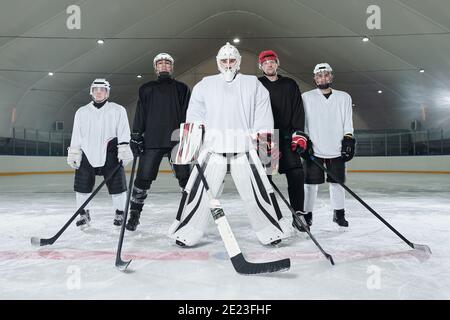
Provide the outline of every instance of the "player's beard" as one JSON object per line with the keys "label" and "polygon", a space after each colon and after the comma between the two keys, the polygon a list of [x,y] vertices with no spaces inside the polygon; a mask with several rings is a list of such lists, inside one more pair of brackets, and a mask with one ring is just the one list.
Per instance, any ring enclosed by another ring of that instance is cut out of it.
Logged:
{"label": "player's beard", "polygon": [[263,72],[265,76],[271,76],[269,77],[276,76],[277,75],[277,71],[275,70],[269,73]]}
{"label": "player's beard", "polygon": [[322,90],[326,90],[326,89],[330,88],[332,83],[330,81],[329,83],[321,84],[317,84],[317,87]]}
{"label": "player's beard", "polygon": [[160,73],[159,71],[158,78],[163,79],[167,79],[171,78],[171,76],[170,72],[166,71],[161,71]]}

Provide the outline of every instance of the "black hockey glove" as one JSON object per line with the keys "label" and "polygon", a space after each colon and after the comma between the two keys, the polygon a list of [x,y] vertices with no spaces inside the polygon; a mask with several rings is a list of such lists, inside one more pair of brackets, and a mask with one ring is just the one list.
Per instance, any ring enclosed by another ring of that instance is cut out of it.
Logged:
{"label": "black hockey glove", "polygon": [[356,140],[355,139],[352,135],[345,135],[342,141],[341,154],[341,156],[345,162],[349,161],[354,157],[355,151]]}
{"label": "black hockey glove", "polygon": [[[291,149],[292,151],[296,151],[303,159],[308,159],[311,157],[310,156],[314,155],[313,146],[312,142],[307,134],[304,133],[299,131],[295,131],[292,136]],[[301,139],[298,139],[300,135]],[[305,139],[306,141],[303,140]]]}
{"label": "black hockey glove", "polygon": [[130,147],[134,155],[137,156],[142,155],[144,152],[144,140],[143,136],[139,133],[133,133],[131,134]]}

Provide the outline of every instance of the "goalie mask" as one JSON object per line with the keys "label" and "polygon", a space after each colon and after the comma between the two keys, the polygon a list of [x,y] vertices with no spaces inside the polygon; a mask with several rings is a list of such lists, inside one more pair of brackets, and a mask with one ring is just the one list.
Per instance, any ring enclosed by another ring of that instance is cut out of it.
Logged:
{"label": "goalie mask", "polygon": [[315,66],[313,73],[315,82],[318,88],[323,90],[327,89],[332,86],[333,75],[333,71],[331,67],[328,63],[320,63]]}
{"label": "goalie mask", "polygon": [[224,46],[221,47],[216,57],[218,69],[222,74],[227,82],[231,82],[235,77],[240,68],[241,56],[239,52],[236,47],[227,42]]}
{"label": "goalie mask", "polygon": [[[90,95],[91,95],[93,100],[96,102],[100,103],[107,100],[109,98],[110,90],[110,86],[109,82],[105,79],[95,79],[92,83],[90,89]],[[97,91],[96,88],[102,88],[106,90],[105,98],[98,101],[96,100],[95,95],[96,95],[94,91]]]}
{"label": "goalie mask", "polygon": [[[160,54],[156,55],[153,61],[153,65],[155,72],[156,73],[158,77],[164,78],[168,78],[172,76],[173,72],[174,62],[174,60],[171,55],[170,55],[166,53],[158,53]],[[164,71],[158,71],[157,64],[160,61],[169,61],[171,65],[170,67],[163,67]]]}

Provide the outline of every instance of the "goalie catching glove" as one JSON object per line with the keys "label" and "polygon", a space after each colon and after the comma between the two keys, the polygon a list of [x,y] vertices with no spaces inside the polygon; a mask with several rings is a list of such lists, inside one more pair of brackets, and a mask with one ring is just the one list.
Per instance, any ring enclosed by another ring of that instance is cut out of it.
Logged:
{"label": "goalie catching glove", "polygon": [[204,132],[204,125],[200,123],[194,123],[182,123],[180,126],[180,140],[174,162],[176,164],[190,164],[196,161],[199,155],[199,152],[203,144]]}

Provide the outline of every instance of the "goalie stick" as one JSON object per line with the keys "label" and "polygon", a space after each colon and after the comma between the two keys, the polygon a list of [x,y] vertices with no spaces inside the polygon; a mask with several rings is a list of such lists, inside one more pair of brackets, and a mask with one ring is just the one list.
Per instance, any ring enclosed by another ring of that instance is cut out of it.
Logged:
{"label": "goalie stick", "polygon": [[253,263],[246,260],[241,251],[228,222],[219,201],[213,197],[212,193],[209,188],[206,178],[200,165],[196,162],[195,166],[201,179],[210,200],[210,207],[211,213],[216,223],[223,242],[234,268],[238,273],[246,275],[268,273],[288,270],[290,267],[290,259],[288,258],[280,260],[261,263]]}

